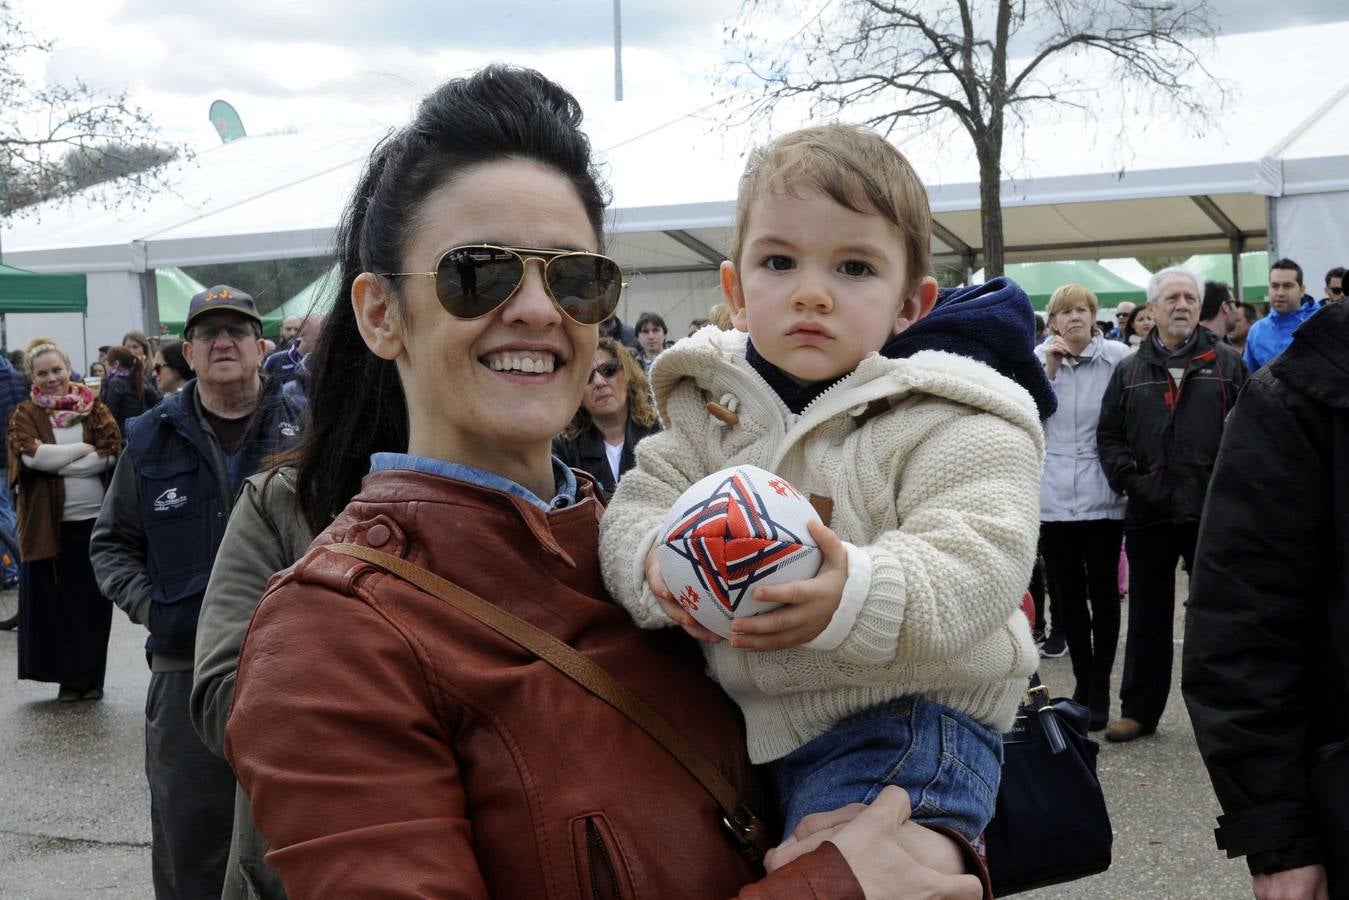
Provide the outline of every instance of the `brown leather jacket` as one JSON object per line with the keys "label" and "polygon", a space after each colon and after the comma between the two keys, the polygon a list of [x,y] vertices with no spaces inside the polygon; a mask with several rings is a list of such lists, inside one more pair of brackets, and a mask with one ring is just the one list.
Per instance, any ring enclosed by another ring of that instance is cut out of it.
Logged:
{"label": "brown leather jacket", "polygon": [[862,898],[861,888],[832,843],[747,888],[756,876],[720,830],[712,798],[660,747],[616,711],[522,649],[443,602],[362,562],[321,550],[323,543],[346,541],[372,546],[428,568],[566,641],[626,683],[713,761],[744,796],[751,792],[751,773],[737,717],[723,694],[704,674],[701,654],[679,632],[638,630],[604,592],[596,553],[600,503],[592,498],[550,513],[500,491],[411,471],[392,470],[368,475],[361,492],[300,562],[274,579],[251,624],[241,655],[225,747],[291,897],[654,898]]}

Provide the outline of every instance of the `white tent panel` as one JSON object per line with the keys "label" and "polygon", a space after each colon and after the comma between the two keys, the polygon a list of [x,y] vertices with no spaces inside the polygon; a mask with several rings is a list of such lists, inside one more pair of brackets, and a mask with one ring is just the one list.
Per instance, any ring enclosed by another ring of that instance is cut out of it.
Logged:
{"label": "white tent panel", "polygon": [[665,320],[670,338],[675,339],[685,336],[690,321],[697,318],[707,318],[710,307],[723,301],[717,271],[704,271],[661,275],[649,277],[640,275],[630,280],[619,305],[619,318],[631,326],[642,312],[655,312]]}
{"label": "white tent panel", "polygon": [[1349,240],[1346,236],[1346,225],[1349,221],[1349,191],[1319,194],[1303,194],[1279,198],[1277,206],[1277,252],[1279,256],[1291,258],[1303,267],[1306,291],[1318,299],[1324,297],[1324,275],[1330,268],[1349,265]]}

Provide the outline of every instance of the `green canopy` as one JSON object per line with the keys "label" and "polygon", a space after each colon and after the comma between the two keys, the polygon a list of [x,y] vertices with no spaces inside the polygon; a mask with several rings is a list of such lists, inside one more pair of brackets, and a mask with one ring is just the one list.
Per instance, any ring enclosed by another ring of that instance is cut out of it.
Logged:
{"label": "green canopy", "polygon": [[[1088,260],[1062,262],[1018,263],[1005,265],[1005,276],[1018,284],[1029,296],[1035,309],[1042,312],[1046,309],[1051,295],[1058,288],[1071,282],[1082,285],[1095,293],[1101,308],[1112,307],[1126,301],[1138,303],[1145,300],[1146,288],[1128,281],[1096,262]],[[975,283],[983,280],[981,271],[973,279]]]}
{"label": "green canopy", "polygon": [[87,279],[85,274],[49,274],[35,273],[12,267],[0,265],[0,313],[29,313],[72,312],[87,313]]}
{"label": "green canopy", "polygon": [[[1242,287],[1242,300],[1249,302],[1265,302],[1268,292],[1268,251],[1253,251],[1241,254],[1240,266]],[[1217,281],[1231,285],[1233,272],[1232,256],[1224,254],[1202,254],[1190,257],[1182,265],[1198,275],[1202,281]]]}
{"label": "green canopy", "polygon": [[166,335],[182,335],[191,297],[207,288],[189,276],[180,269],[170,267],[155,269],[159,315],[162,333]]}
{"label": "green canopy", "polygon": [[313,311],[326,315],[331,310],[341,275],[339,265],[334,264],[332,268],[288,299],[275,309],[263,315],[263,328],[265,334],[274,335],[279,333],[283,319],[289,316],[295,316],[303,318]]}

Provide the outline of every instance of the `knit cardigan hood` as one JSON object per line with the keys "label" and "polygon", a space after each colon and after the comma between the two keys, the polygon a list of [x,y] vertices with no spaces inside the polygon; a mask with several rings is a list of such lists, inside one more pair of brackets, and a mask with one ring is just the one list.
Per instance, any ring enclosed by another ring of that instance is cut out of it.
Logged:
{"label": "knit cardigan hood", "polygon": [[1044,439],[1035,402],[1026,390],[982,363],[941,351],[921,351],[901,360],[873,353],[801,411],[794,414],[746,360],[748,335],[708,327],[681,341],[656,359],[651,380],[665,430],[641,443],[636,466],[622,480],[601,524],[601,560],[607,587],[641,627],[671,626],[645,582],[644,561],[669,510],[693,481],[731,465],[751,464],[776,472],[804,491],[832,503],[831,526],[848,549],[848,575],[839,609],[822,634],[804,647],[750,654],[724,644],[704,645],[712,673],[745,714],[751,759],[757,763],[779,758],[828,730],[844,717],[905,695],[944,703],[996,729],[1008,727],[1038,659],[1020,603],[1035,555]]}

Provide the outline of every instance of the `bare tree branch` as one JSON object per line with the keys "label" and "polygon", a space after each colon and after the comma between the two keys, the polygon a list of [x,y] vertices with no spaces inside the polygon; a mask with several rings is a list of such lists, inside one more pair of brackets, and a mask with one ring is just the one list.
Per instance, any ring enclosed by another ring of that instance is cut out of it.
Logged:
{"label": "bare tree branch", "polygon": [[[1048,64],[1079,55],[1102,60],[1113,79],[1185,112],[1204,111],[1225,101],[1225,88],[1205,69],[1198,47],[1217,33],[1211,0],[833,0],[742,0],[738,14],[723,31],[735,60],[719,73],[719,92],[740,100],[733,113],[741,123],[770,125],[779,108],[807,109],[813,119],[850,115],[888,134],[903,123],[924,119],[957,123],[970,139],[979,161],[986,261],[990,273],[1001,272],[1003,239],[998,191],[1006,131],[1023,132],[1028,112],[1042,107],[1087,108],[1083,91]],[[1011,41],[1033,22],[1036,39],[1028,60],[1011,71]],[[799,28],[781,26],[799,20]]]}
{"label": "bare tree branch", "polygon": [[95,201],[110,205],[134,201],[161,187],[171,160],[191,157],[187,147],[162,141],[148,114],[130,103],[126,94],[98,91],[77,78],[69,83],[37,83],[23,74],[26,56],[51,52],[53,42],[30,33],[16,17],[8,0],[0,0],[0,215],[28,215],[32,204],[91,188]]}

